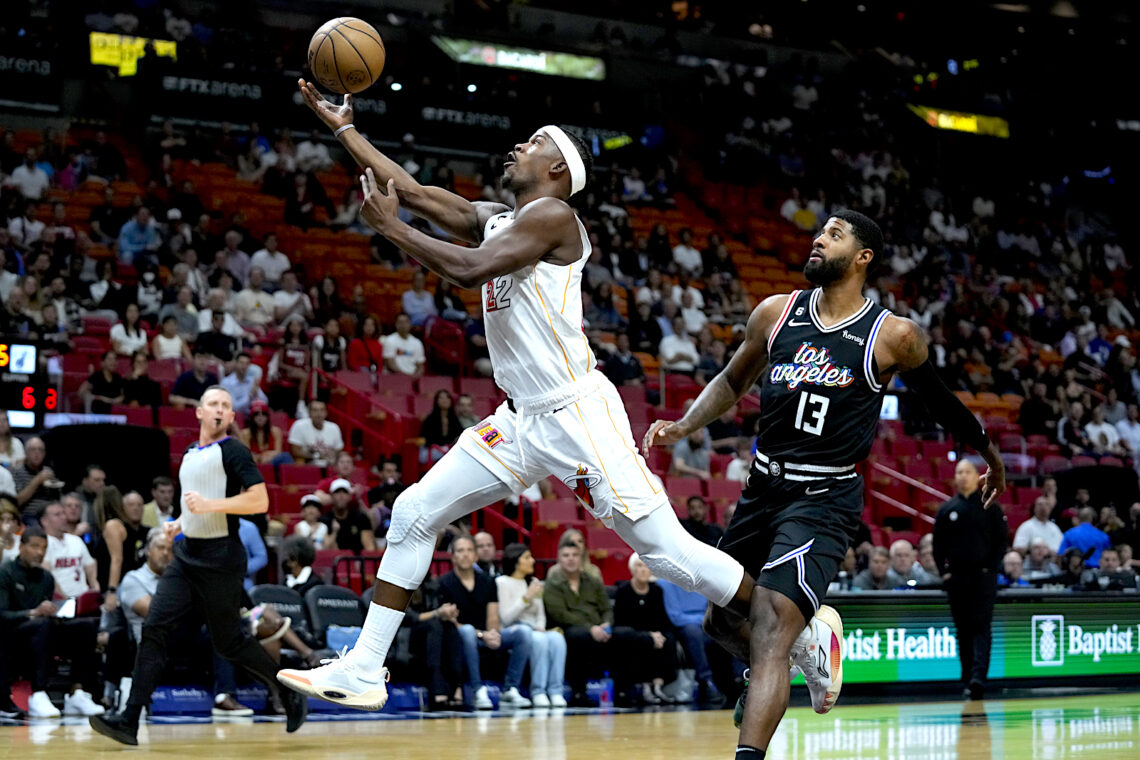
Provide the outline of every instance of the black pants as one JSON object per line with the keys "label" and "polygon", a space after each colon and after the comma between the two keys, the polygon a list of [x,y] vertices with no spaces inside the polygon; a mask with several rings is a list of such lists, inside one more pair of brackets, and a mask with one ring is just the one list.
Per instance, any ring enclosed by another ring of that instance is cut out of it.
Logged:
{"label": "black pants", "polygon": [[411,634],[411,645],[414,652],[423,656],[430,696],[451,695],[464,681],[464,664],[462,644],[457,626],[452,623],[433,618],[414,625]]}
{"label": "black pants", "polygon": [[132,690],[128,705],[147,706],[165,667],[168,643],[175,631],[188,623],[204,619],[215,648],[222,657],[243,667],[274,694],[278,693],[276,677],[278,666],[243,625],[240,613],[246,557],[240,543],[234,538],[187,539],[176,546],[174,559],[160,579],[144,625],[133,677]]}
{"label": "black pants", "polygon": [[661,631],[665,638],[665,645],[659,649],[655,648],[649,632],[634,630],[624,643],[626,650],[625,662],[630,663],[630,679],[635,683],[648,683],[659,677],[669,684],[676,678],[677,664],[677,639],[673,631]]}
{"label": "black pants", "polygon": [[69,658],[72,663],[72,682],[80,684],[96,698],[103,696],[98,677],[98,661],[95,649],[99,619],[95,618],[58,619],[53,617],[37,617],[11,625],[7,625],[0,640],[0,698],[8,694],[9,678],[7,667],[10,658],[21,663],[20,670],[30,677],[32,691],[46,690],[50,676],[53,657],[59,655]]}
{"label": "black pants", "polygon": [[992,634],[991,629],[996,592],[996,575],[991,572],[976,572],[963,574],[953,574],[945,586],[957,635],[962,681],[966,684],[973,682],[985,683],[989,667]]}
{"label": "black pants", "polygon": [[598,678],[608,671],[614,682],[615,693],[628,692],[638,671],[637,659],[648,654],[646,647],[653,649],[648,634],[623,626],[613,626],[610,640],[598,643],[591,637],[589,626],[569,626],[563,630],[567,645],[566,677],[574,694],[585,693],[587,680],[591,677]]}

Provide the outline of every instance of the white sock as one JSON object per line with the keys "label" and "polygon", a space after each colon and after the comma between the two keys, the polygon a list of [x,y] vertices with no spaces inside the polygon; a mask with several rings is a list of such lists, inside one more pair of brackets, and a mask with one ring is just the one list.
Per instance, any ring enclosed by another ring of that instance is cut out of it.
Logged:
{"label": "white sock", "polygon": [[356,645],[350,653],[355,662],[367,671],[376,671],[383,667],[388,651],[405,616],[403,611],[382,606],[372,601],[362,631]]}

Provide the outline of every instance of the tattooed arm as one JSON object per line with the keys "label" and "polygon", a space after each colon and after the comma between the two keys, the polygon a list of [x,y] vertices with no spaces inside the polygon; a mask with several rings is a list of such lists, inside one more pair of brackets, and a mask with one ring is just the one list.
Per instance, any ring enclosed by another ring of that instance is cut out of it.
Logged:
{"label": "tattooed arm", "polygon": [[753,310],[747,325],[745,339],[728,364],[704,389],[684,416],[677,422],[656,420],[643,438],[643,451],[647,454],[651,445],[668,445],[673,444],[719,417],[751,390],[767,365],[769,335],[787,303],[787,294],[769,297]]}
{"label": "tattooed arm", "polygon": [[881,346],[884,352],[885,376],[897,372],[908,387],[922,398],[937,421],[960,441],[976,449],[989,466],[980,485],[987,508],[1005,489],[1005,467],[997,447],[989,438],[973,414],[945,385],[929,360],[927,343],[922,329],[911,320],[891,316],[883,323],[877,348]]}

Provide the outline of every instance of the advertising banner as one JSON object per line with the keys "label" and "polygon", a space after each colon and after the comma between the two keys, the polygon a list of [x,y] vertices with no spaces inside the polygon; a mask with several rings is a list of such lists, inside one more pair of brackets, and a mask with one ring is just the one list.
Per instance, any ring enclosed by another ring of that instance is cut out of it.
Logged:
{"label": "advertising banner", "polygon": [[[1135,674],[1140,676],[1140,598],[1130,595],[1100,598],[1045,596],[1029,600],[999,601],[994,610],[990,678],[1059,678]],[[892,604],[830,598],[844,619],[845,649],[844,683],[878,683],[956,680],[960,677],[960,661],[954,626],[946,599],[931,598]]]}

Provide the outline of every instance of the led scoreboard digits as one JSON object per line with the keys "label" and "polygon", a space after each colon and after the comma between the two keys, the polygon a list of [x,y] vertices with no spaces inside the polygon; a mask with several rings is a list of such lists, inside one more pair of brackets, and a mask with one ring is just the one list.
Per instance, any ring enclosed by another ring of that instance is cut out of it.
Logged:
{"label": "led scoreboard digits", "polygon": [[7,412],[10,426],[14,428],[33,429],[42,425],[44,413],[57,411],[59,399],[57,390],[49,386],[46,368],[41,368],[39,350],[35,344],[0,339],[0,408]]}

